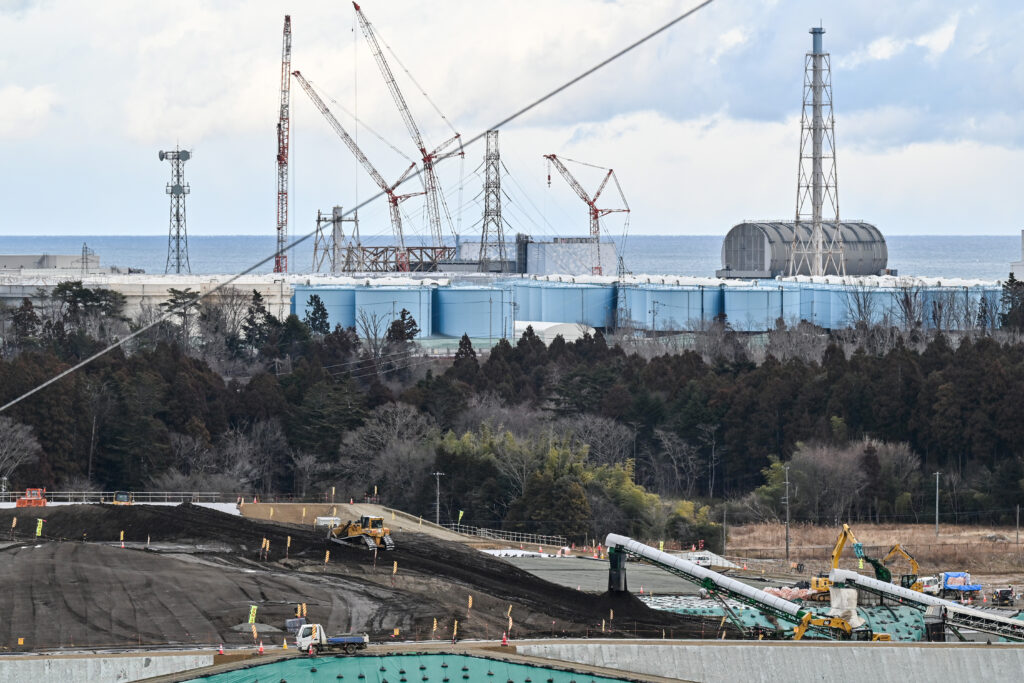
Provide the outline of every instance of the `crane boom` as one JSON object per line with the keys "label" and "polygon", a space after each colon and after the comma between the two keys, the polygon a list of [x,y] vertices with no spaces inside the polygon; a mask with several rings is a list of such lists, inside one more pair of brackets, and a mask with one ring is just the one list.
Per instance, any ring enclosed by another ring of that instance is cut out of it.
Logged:
{"label": "crane boom", "polygon": [[276,228],[277,250],[275,256],[274,272],[287,272],[287,256],[286,252],[287,242],[288,202],[288,174],[290,119],[290,71],[292,37],[290,15],[285,15],[284,20],[282,54],[279,120],[277,127],[277,139],[278,143],[277,158],[278,181],[277,196],[277,221]]}
{"label": "crane boom", "polygon": [[[454,137],[432,151],[428,152],[420,131],[413,117],[410,109],[386,60],[370,24],[363,13],[358,3],[353,2],[358,21],[380,71],[411,137],[421,156],[423,181],[425,192],[427,215],[435,248],[443,246],[443,242],[440,213],[440,205],[444,201],[440,191],[440,185],[435,169],[436,163],[443,159],[463,154],[460,134],[456,133]],[[458,151],[442,155],[439,153],[455,141],[459,143]]]}
{"label": "crane boom", "polygon": [[[596,260],[592,268],[593,274],[600,275],[603,271],[600,258],[600,218],[611,213],[624,212],[629,214],[630,210],[613,169],[608,169],[593,197],[588,194],[581,184],[558,157],[554,154],[543,155],[560,173],[574,192],[587,204],[590,221],[590,234],[595,243],[596,253]],[[618,189],[625,208],[610,209],[597,207],[597,201],[607,186],[609,180],[614,180],[615,184]],[[549,187],[551,178],[549,170],[548,179]]]}
{"label": "crane boom", "polygon": [[400,246],[403,252],[405,247],[401,216],[398,205],[401,201],[422,193],[414,193],[399,195],[395,194],[395,188],[403,182],[412,172],[416,166],[413,162],[394,184],[389,184],[365,155],[354,140],[332,113],[312,86],[298,70],[292,73],[314,105],[322,114],[335,132],[342,140],[377,185],[388,196],[392,226]]}

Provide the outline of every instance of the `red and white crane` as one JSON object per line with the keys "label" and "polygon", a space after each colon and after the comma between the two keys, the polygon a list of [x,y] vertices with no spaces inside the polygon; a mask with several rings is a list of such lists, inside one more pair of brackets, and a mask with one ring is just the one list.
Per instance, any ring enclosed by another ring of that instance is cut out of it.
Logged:
{"label": "red and white crane", "polygon": [[287,273],[287,255],[286,251],[288,234],[288,174],[290,118],[289,114],[290,98],[290,71],[292,37],[290,15],[285,15],[284,20],[281,77],[281,91],[279,117],[277,128],[278,149],[277,154],[278,185],[277,192],[277,214],[276,237],[277,249],[275,257],[274,273]]}
{"label": "red and white crane", "polygon": [[312,86],[298,70],[292,73],[313,103],[381,190],[386,194],[389,203],[392,226],[399,244],[398,255],[398,269],[406,272],[409,268],[408,253],[405,247],[404,237],[399,203],[411,197],[424,193],[420,192],[398,195],[394,189],[407,179],[416,167],[415,162],[410,165],[395,183],[389,184],[368,159],[357,144],[331,112]]}
{"label": "red and white crane", "polygon": [[[435,247],[442,247],[443,241],[440,213],[440,206],[444,201],[434,166],[443,159],[463,154],[461,143],[461,135],[457,133],[432,151],[428,152],[419,129],[403,96],[375,36],[371,25],[356,2],[352,2],[363,33],[402,118],[422,158],[422,171],[429,225]],[[454,143],[459,143],[456,150],[443,152]]]}
{"label": "red and white crane", "polygon": [[[591,272],[596,275],[601,275],[603,271],[600,255],[600,219],[604,216],[614,213],[621,212],[630,213],[629,206],[613,169],[608,169],[583,162],[576,162],[602,170],[607,172],[592,198],[560,159],[554,154],[548,154],[543,157],[548,160],[549,164],[547,179],[549,188],[551,184],[550,165],[554,165],[565,179],[574,192],[587,204],[590,224],[590,234],[596,244],[596,258]],[[598,208],[597,203],[609,181],[613,180],[618,191],[624,208]]]}

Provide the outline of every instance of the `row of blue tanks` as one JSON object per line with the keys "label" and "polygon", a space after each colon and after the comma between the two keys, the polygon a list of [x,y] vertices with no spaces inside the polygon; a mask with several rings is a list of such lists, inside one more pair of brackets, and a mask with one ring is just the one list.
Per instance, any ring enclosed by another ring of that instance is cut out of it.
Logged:
{"label": "row of blue tanks", "polygon": [[498,279],[486,284],[420,284],[375,286],[370,284],[294,284],[291,310],[302,318],[309,308],[311,295],[317,294],[326,306],[331,326],[355,327],[362,335],[368,325],[386,326],[405,309],[417,320],[421,337],[469,337],[498,339],[515,336],[516,321],[578,323],[602,330],[625,326],[640,330],[666,332],[699,329],[721,316],[737,331],[758,332],[773,329],[780,318],[789,325],[804,320],[828,329],[848,328],[859,322],[902,324],[915,317],[925,327],[959,328],[976,325],[980,314],[997,312],[1001,291],[998,283],[933,284],[908,286],[767,280],[757,281],[657,282],[580,282],[534,279]]}

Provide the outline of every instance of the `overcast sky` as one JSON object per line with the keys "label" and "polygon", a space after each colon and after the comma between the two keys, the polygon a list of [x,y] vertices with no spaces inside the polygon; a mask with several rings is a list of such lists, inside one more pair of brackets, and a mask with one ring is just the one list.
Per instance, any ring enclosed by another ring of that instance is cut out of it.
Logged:
{"label": "overcast sky", "polygon": [[[888,0],[720,0],[501,131],[501,154],[508,168],[506,215],[514,230],[541,235],[586,233],[586,209],[556,173],[547,189],[546,152],[615,169],[632,211],[629,230],[635,234],[722,234],[744,218],[794,217],[803,61],[811,42],[807,29],[823,21],[825,48],[832,56],[841,215],[873,221],[886,234],[1012,234],[1024,226],[1024,113],[1024,57],[1018,43],[1024,28],[1024,4],[1014,0],[892,2]],[[186,166],[189,234],[273,234],[275,225],[276,147],[282,21],[290,11],[294,34],[293,65],[317,86],[346,128],[357,130],[346,108],[410,158],[415,150],[360,33],[351,3],[335,0],[216,2],[0,0],[0,141],[4,156],[2,234],[167,234],[168,202],[164,190],[171,169],[156,154],[179,144],[195,153]],[[425,2],[366,0],[362,9],[402,64],[387,54],[429,147],[453,134],[404,70],[403,65],[466,139],[695,4],[694,0],[534,0]],[[311,230],[317,210],[367,199],[375,188],[293,80],[292,226],[297,234]],[[455,224],[471,235],[479,224],[481,142],[442,168],[441,178]],[[359,142],[386,179],[394,180],[410,162],[360,126]],[[365,236],[390,232],[384,205],[360,212]],[[425,234],[420,197],[406,202],[410,233]],[[574,166],[588,191],[596,188],[599,171]],[[608,220],[610,232],[622,230],[622,220]]]}

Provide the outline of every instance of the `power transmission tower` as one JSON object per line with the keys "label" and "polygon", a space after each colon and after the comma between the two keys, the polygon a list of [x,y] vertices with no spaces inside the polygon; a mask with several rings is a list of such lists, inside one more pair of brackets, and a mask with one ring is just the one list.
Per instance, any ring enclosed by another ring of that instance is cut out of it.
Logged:
{"label": "power transmission tower", "polygon": [[[805,67],[795,223],[788,275],[845,275],[845,261],[839,214],[830,57],[822,48],[823,27],[809,29],[812,36],[812,51],[805,55]],[[823,223],[823,213],[827,206],[831,223]]]}
{"label": "power transmission tower", "polygon": [[[345,272],[358,272],[364,270],[358,223],[358,213],[354,212],[352,217],[344,218],[343,207],[335,206],[329,215],[318,210],[313,258],[313,272],[320,272],[326,259],[329,271],[333,275]],[[343,225],[346,221],[354,224],[350,237],[346,239]]]}
{"label": "power transmission tower", "polygon": [[290,70],[292,37],[290,15],[284,17],[279,120],[277,127],[278,148],[277,153],[277,165],[278,177],[277,200],[276,250],[274,269],[275,273],[287,272],[288,202],[288,171],[290,128]]}
{"label": "power transmission tower", "polygon": [[166,192],[170,197],[170,218],[168,248],[165,273],[190,273],[186,224],[185,198],[190,192],[189,186],[184,180],[184,163],[192,157],[190,151],[177,148],[173,151],[159,151],[159,159],[171,161],[171,180],[166,187]]}
{"label": "power transmission tower", "polygon": [[497,272],[506,272],[507,260],[501,208],[500,158],[498,130],[486,131],[486,147],[484,163],[485,170],[484,191],[484,208],[479,263],[479,271],[488,272],[492,271],[491,262],[495,257],[498,261]]}

